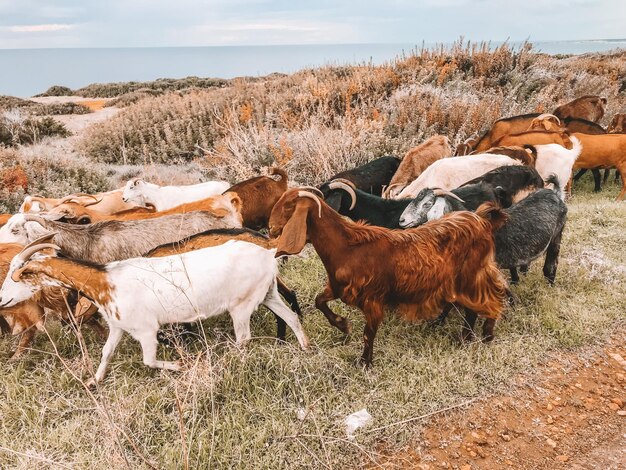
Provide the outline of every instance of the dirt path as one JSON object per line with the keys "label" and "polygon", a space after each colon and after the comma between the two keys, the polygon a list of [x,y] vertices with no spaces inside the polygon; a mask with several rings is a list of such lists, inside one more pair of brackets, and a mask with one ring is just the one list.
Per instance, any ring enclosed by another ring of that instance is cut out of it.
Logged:
{"label": "dirt path", "polygon": [[408,453],[396,457],[387,464],[394,467],[427,469],[448,468],[464,470],[510,468],[521,469],[626,469],[626,333],[621,332],[605,347],[570,355],[563,355],[545,365],[531,384],[525,385],[526,377],[519,377],[512,387],[512,396],[498,396],[473,404],[468,408],[439,417],[428,424]]}

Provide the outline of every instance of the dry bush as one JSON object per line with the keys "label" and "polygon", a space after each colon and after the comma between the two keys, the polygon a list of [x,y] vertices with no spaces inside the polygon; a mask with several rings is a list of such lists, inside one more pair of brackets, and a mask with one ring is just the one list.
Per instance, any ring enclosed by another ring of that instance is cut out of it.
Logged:
{"label": "dry bush", "polygon": [[415,144],[436,133],[448,135],[454,144],[474,133],[484,131],[499,117],[528,112],[549,111],[561,103],[583,94],[601,94],[610,98],[607,116],[625,106],[626,99],[619,91],[620,80],[625,74],[626,53],[608,54],[606,62],[602,54],[557,58],[533,52],[527,43],[517,50],[506,44],[493,49],[487,45],[458,42],[449,48],[423,49],[380,66],[368,65],[306,69],[291,75],[279,75],[257,80],[232,80],[226,88],[165,94],[157,97],[144,97],[104,124],[92,128],[82,140],[79,147],[89,157],[101,162],[139,164],[187,162],[206,156],[206,164],[215,174],[234,180],[253,175],[263,165],[287,165],[296,181],[317,182],[338,171],[387,153],[402,153]]}

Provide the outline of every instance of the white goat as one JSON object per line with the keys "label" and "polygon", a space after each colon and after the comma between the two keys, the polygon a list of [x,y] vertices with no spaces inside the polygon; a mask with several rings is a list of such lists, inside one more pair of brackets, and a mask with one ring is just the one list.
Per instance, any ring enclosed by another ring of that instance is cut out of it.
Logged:
{"label": "white goat", "polygon": [[[561,188],[565,188],[571,177],[573,165],[579,156],[582,150],[582,145],[577,137],[571,136],[570,139],[573,145],[572,149],[569,150],[558,144],[548,144],[535,146],[537,153],[537,157],[535,165],[536,170],[545,181],[553,174],[557,179]],[[563,201],[566,196],[565,191],[560,192]]]}
{"label": "white goat", "polygon": [[156,211],[163,211],[183,204],[200,200],[224,193],[230,186],[229,182],[222,181],[211,181],[194,185],[172,186],[161,186],[147,182],[139,178],[133,178],[126,183],[123,192],[123,198],[124,202],[136,204],[143,207],[150,205],[154,206]]}
{"label": "white goat", "polygon": [[[102,358],[94,379],[96,383],[103,379],[112,355],[124,331],[141,343],[144,364],[150,367],[179,371],[179,363],[156,360],[157,332],[162,324],[196,321],[229,312],[232,319],[237,344],[250,339],[250,317],[261,303],[285,321],[293,331],[303,349],[308,349],[308,340],[297,317],[283,302],[278,293],[276,278],[278,272],[275,252],[244,241],[230,241],[223,245],[161,258],[135,258],[100,266],[49,255],[32,257],[36,253],[44,249],[59,249],[54,244],[42,243],[25,249],[12,260],[8,273],[0,291],[0,308],[14,305],[31,297],[44,286],[56,285],[77,290],[94,303],[109,325],[109,336],[103,348]],[[50,236],[38,240],[47,241]]]}
{"label": "white goat", "polygon": [[446,158],[436,161],[427,168],[420,176],[401,191],[394,199],[415,198],[422,189],[429,188],[437,188],[448,190],[454,189],[469,181],[486,173],[498,167],[510,165],[522,165],[520,161],[503,155],[491,154],[479,154],[473,155]]}

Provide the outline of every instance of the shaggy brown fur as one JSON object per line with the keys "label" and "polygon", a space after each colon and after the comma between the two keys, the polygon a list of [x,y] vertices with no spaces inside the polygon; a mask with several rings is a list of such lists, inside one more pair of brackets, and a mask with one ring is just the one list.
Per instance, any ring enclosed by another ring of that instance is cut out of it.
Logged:
{"label": "shaggy brown fur", "polygon": [[278,180],[265,176],[261,176],[249,179],[234,185],[227,192],[232,192],[238,195],[242,202],[242,210],[241,208],[243,226],[255,230],[266,228],[268,223],[272,208],[282,195],[287,189],[288,179],[286,172],[279,168],[271,168],[270,174],[278,176]]}
{"label": "shaggy brown fur", "polygon": [[[367,366],[372,362],[374,336],[384,316],[384,306],[396,306],[401,316],[408,320],[435,318],[445,305],[452,303],[468,308],[468,319],[477,314],[486,318],[484,333],[487,340],[493,338],[493,326],[503,310],[507,286],[494,261],[494,245],[492,233],[504,223],[506,216],[492,204],[482,205],[476,213],[458,212],[417,228],[399,231],[365,225],[344,219],[323,202],[319,201],[321,210],[313,199],[299,196],[298,189],[287,191],[275,206],[270,219],[271,236],[278,237],[277,256],[300,253],[309,238],[323,263],[328,275],[328,283],[324,291],[316,297],[316,305],[325,315],[330,323],[346,333],[350,332],[350,326],[346,319],[333,313],[326,303],[336,298],[363,311],[366,321],[364,336],[365,344],[362,359]],[[471,336],[470,331],[464,331],[464,339]]]}
{"label": "shaggy brown fur", "polygon": [[554,115],[563,120],[570,118],[584,119],[593,122],[597,122],[601,120],[605,112],[605,107],[607,102],[606,98],[594,95],[585,95],[569,102],[556,108],[553,113]]}

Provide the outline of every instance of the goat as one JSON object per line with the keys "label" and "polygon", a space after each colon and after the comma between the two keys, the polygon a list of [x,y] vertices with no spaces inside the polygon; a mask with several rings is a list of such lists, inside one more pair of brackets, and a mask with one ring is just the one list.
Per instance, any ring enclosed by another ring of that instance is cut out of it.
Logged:
{"label": "goat", "polygon": [[337,179],[329,183],[327,196],[324,201],[332,208],[339,213],[346,216],[355,221],[363,220],[372,225],[389,228],[399,228],[398,220],[402,212],[411,200],[407,199],[396,200],[394,199],[387,199],[367,193],[356,188],[350,181],[342,179]]}
{"label": "goat", "polygon": [[[258,245],[266,249],[271,249],[275,248],[275,242],[262,233],[245,228],[237,228],[235,229],[217,229],[206,231],[172,243],[159,246],[144,255],[146,257],[160,257],[183,253],[209,247],[221,245],[230,240],[237,240],[244,241]],[[293,311],[301,318],[302,314],[295,292],[286,286],[279,276],[277,282],[278,291],[288,303]],[[286,333],[286,324],[280,317],[276,316],[277,324],[277,339],[284,341]]]}
{"label": "goat", "polygon": [[474,149],[479,139],[478,135],[476,133],[461,143],[456,146],[455,151],[453,156],[464,156],[470,154]]}
{"label": "goat", "polygon": [[161,186],[147,182],[140,178],[133,178],[127,182],[124,188],[122,197],[125,202],[131,202],[136,205],[144,207],[148,205],[154,206],[156,211],[163,211],[178,206],[182,204],[196,201],[224,193],[230,187],[229,183],[222,181],[211,181],[194,185],[172,186]]}
{"label": "goat", "polygon": [[294,332],[302,348],[308,349],[308,340],[296,315],[287,308],[278,294],[276,280],[278,270],[273,251],[246,242],[230,241],[223,245],[161,258],[135,258],[103,265],[99,265],[55,256],[41,256],[33,258],[34,254],[46,248],[59,250],[58,246],[48,243],[37,245],[21,252],[11,262],[9,272],[0,290],[0,307],[9,307],[30,298],[45,284],[80,291],[95,304],[109,325],[109,335],[103,349],[101,362],[91,384],[102,382],[111,358],[125,331],[141,344],[144,364],[148,367],[179,371],[180,365],[176,362],[156,360],[157,332],[163,324],[195,321],[219,315],[228,311],[233,321],[237,344],[250,340],[250,317],[261,303],[284,319]]}
{"label": "goat", "polygon": [[571,148],[572,145],[567,132],[563,131],[554,131],[532,130],[514,134],[506,135],[495,141],[493,146],[512,146],[537,145],[554,143],[559,144],[567,148]]}
{"label": "goat", "polygon": [[449,190],[460,186],[464,183],[485,173],[495,168],[511,165],[520,165],[521,162],[506,156],[490,154],[480,154],[478,155],[446,158],[435,162],[430,166],[414,181],[405,188],[398,194],[397,199],[406,198],[414,198],[422,189],[430,187],[445,189]]}
{"label": "goat", "polygon": [[569,102],[563,105],[558,106],[553,112],[554,115],[561,119],[573,118],[584,119],[593,122],[597,122],[601,120],[604,115],[607,102],[606,98],[594,95],[585,95]]}
{"label": "goat", "polygon": [[[626,175],[626,134],[590,135],[579,133],[572,134],[581,141],[582,146],[582,150],[574,165],[575,169],[582,168],[587,169],[616,168],[621,175]],[[622,200],[626,194],[626,178],[622,178],[622,191],[617,195],[617,200]]]}
{"label": "goat", "polygon": [[496,145],[497,141],[504,136],[517,133],[524,132],[528,129],[534,119],[541,115],[538,113],[533,113],[503,118],[499,119],[493,123],[492,127],[484,134],[479,138],[472,150],[477,153],[481,153]]}
{"label": "goat", "polygon": [[344,179],[352,182],[356,188],[374,195],[381,196],[384,187],[388,185],[400,165],[400,159],[394,156],[383,156],[353,169],[337,173],[326,182],[318,186],[318,187],[326,197],[329,183],[333,180],[340,179]]}
{"label": "goat", "polygon": [[392,199],[407,185],[414,180],[429,166],[434,162],[445,157],[451,156],[452,151],[447,137],[442,135],[436,135],[431,137],[421,144],[408,151],[403,158],[399,166],[382,195],[385,199]]}
{"label": "goat", "polygon": [[224,218],[231,221],[237,220],[233,226],[241,226],[241,218],[242,202],[238,195],[230,192],[197,201],[183,204],[163,211],[158,211],[148,208],[139,207],[109,215],[100,214],[82,206],[71,203],[61,204],[47,213],[46,217],[64,222],[78,224],[86,224],[105,221],[117,220],[121,221],[153,219],[168,215],[187,213],[197,211],[207,212],[218,218]]}
{"label": "goat", "polygon": [[[545,181],[552,175],[557,179],[560,187],[564,187],[569,183],[572,173],[572,169],[583,148],[580,141],[577,137],[571,136],[572,145],[572,149],[569,150],[558,144],[537,145],[537,158],[535,168]],[[563,198],[566,195],[562,192]]]}
{"label": "goat", "polygon": [[524,165],[534,167],[537,156],[537,153],[535,147],[531,145],[525,145],[523,146],[503,146],[493,147],[484,152],[487,154],[491,154],[504,155],[516,160],[518,160]]}
{"label": "goat", "polygon": [[[552,285],[555,280],[562,233],[566,221],[567,211],[557,177],[551,176],[547,181],[554,185],[554,190],[540,189],[504,211],[508,214],[507,221],[495,233],[495,260],[501,268],[510,270],[512,283],[518,283],[517,267],[525,266],[545,252],[546,256],[543,271],[546,278]],[[444,193],[444,201],[439,211],[432,205],[424,209],[418,199],[412,202],[403,214],[400,225],[405,228],[416,227],[428,221],[437,219],[451,211],[461,211],[470,209]],[[425,193],[424,198],[432,197]]]}
{"label": "goat", "polygon": [[288,182],[287,174],[284,170],[277,168],[272,168],[269,174],[279,176],[278,181],[268,176],[259,176],[236,184],[229,188],[228,192],[234,193],[238,195],[242,202],[242,207],[241,211],[243,222],[243,226],[255,230],[266,228],[272,208],[286,190]]}
{"label": "goat", "polygon": [[344,303],[360,308],[365,315],[364,348],[361,360],[367,367],[372,364],[374,338],[383,318],[385,305],[395,305],[403,318],[410,320],[433,317],[445,303],[456,303],[468,309],[467,316],[468,326],[464,328],[463,339],[470,339],[477,313],[487,318],[483,331],[486,341],[493,339],[493,328],[503,309],[507,288],[505,280],[493,261],[493,231],[504,222],[505,215],[493,205],[484,205],[476,213],[462,212],[446,217],[430,226],[404,231],[398,231],[364,225],[344,219],[312,193],[295,189],[286,192],[274,207],[270,220],[270,235],[278,238],[276,256],[298,254],[309,239],[327,270],[328,280],[325,290],[315,298],[316,307],[323,312],[331,324],[347,334],[351,328],[346,319],[333,313],[326,303],[339,297]]}
{"label": "goat", "polygon": [[[510,197],[512,203],[518,202],[529,194],[544,187],[544,181],[535,168],[528,166],[503,166],[490,171],[461,185],[458,189],[468,186],[483,183],[487,184],[493,188],[501,187],[505,194]],[[456,190],[451,190],[456,194]]]}
{"label": "goat", "polygon": [[153,219],[134,221],[108,221],[85,225],[73,225],[47,220],[34,215],[16,214],[4,227],[0,228],[0,242],[11,242],[25,244],[51,232],[55,233],[53,241],[62,248],[66,256],[99,264],[140,256],[161,244],[170,243],[213,228],[228,228],[241,226],[239,219],[218,218],[206,212],[191,212],[191,213],[171,215]]}
{"label": "goat", "polygon": [[[68,307],[75,308],[78,298],[64,289],[58,289],[51,287],[45,287],[32,298],[8,308],[0,308],[0,318],[7,333],[14,335],[21,335],[16,348],[10,360],[16,360],[28,349],[38,331],[44,331],[45,309],[52,311],[63,321],[68,322],[76,320],[80,324],[90,325],[100,337],[106,332],[94,316],[96,312],[95,308],[79,311],[79,315],[72,318],[68,313]],[[11,259],[25,248],[21,244],[0,244],[0,283],[4,281],[8,271]]]}
{"label": "goat", "polygon": [[475,211],[481,205],[486,202],[492,202],[501,207],[509,207],[512,203],[511,196],[501,187],[493,187],[483,181],[472,185],[465,185],[459,188],[449,191],[436,188],[430,188],[422,189],[418,195],[406,206],[399,219],[398,223],[401,228],[421,225],[427,221],[441,218],[445,214],[451,212],[465,210]]}
{"label": "goat", "polygon": [[87,207],[88,205],[94,211],[104,214],[109,214],[133,208],[136,205],[122,201],[122,189],[92,195],[86,194],[73,194],[60,199],[50,198],[44,198],[40,196],[26,196],[24,201],[20,207],[19,212],[28,213],[36,213],[48,211],[61,204],[72,201],[77,204]]}

